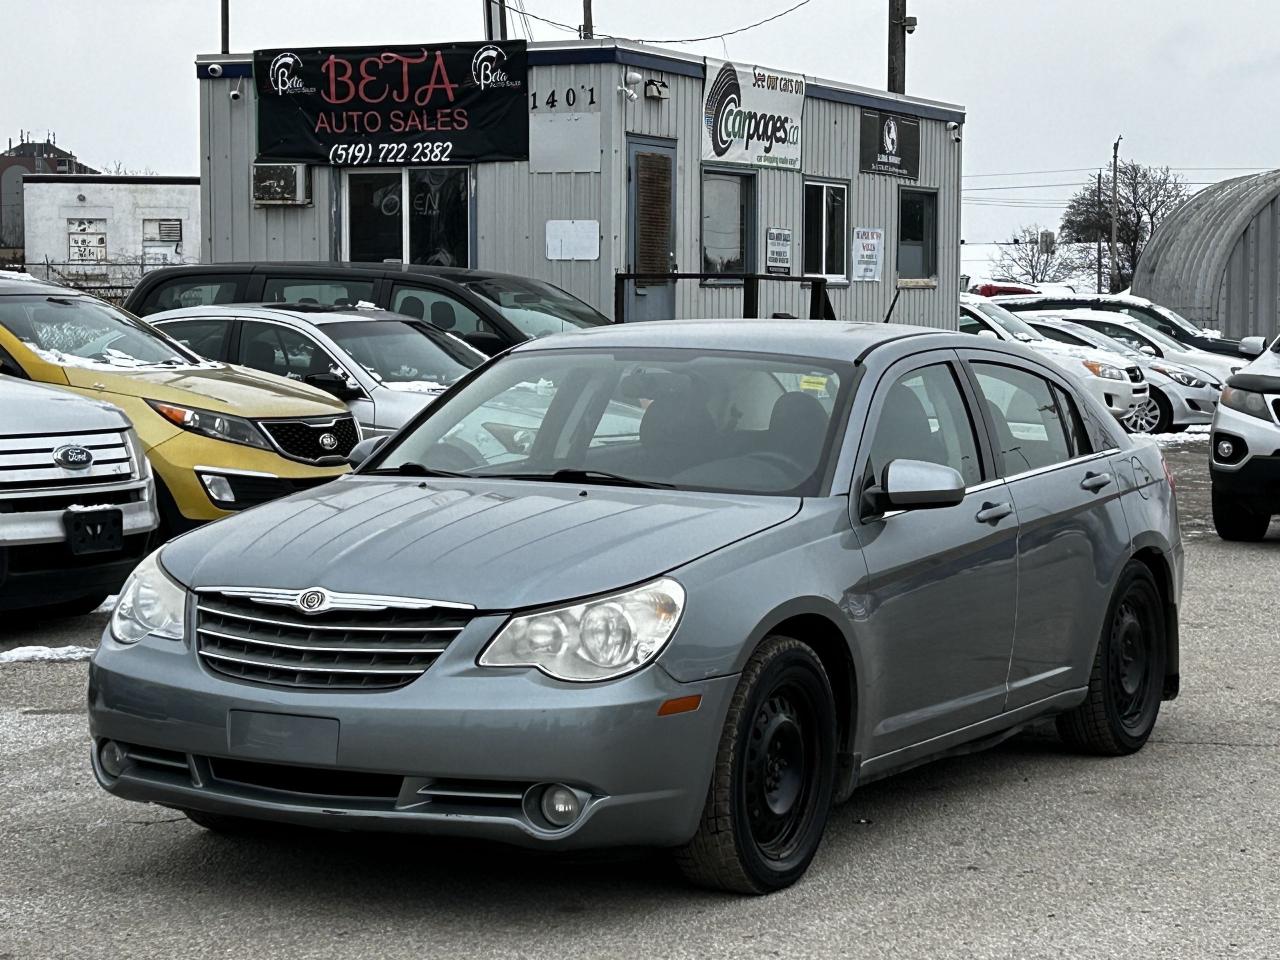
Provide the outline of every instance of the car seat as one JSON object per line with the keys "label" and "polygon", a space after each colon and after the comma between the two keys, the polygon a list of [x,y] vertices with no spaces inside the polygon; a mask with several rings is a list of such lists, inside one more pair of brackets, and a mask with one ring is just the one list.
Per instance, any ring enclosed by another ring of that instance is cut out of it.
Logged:
{"label": "car seat", "polygon": [[401,314],[418,319],[425,319],[426,315],[426,306],[425,302],[421,297],[414,295],[405,295],[400,300],[395,311]]}
{"label": "car seat", "polygon": [[252,340],[245,345],[244,354],[244,366],[270,373],[277,373],[276,348],[271,344],[263,340]]}
{"label": "car seat", "polygon": [[456,314],[452,304],[442,300],[437,300],[430,305],[430,322],[441,330],[452,330],[456,324]]}
{"label": "car seat", "polygon": [[926,409],[914,390],[899,382],[891,388],[887,396],[875,438],[874,457],[876,470],[882,471],[889,462],[898,459],[909,459],[950,465],[945,449],[933,432]]}
{"label": "car seat", "polygon": [[658,396],[646,408],[639,425],[639,442],[644,455],[645,474],[656,477],[668,477],[705,461],[713,455],[707,448],[708,441],[717,434],[715,422],[703,403],[696,402],[690,394],[683,392]]}
{"label": "car seat", "polygon": [[794,391],[784,394],[774,403],[767,431],[767,444],[769,449],[785,456],[806,470],[811,471],[821,455],[829,421],[827,411],[816,398],[804,392]]}

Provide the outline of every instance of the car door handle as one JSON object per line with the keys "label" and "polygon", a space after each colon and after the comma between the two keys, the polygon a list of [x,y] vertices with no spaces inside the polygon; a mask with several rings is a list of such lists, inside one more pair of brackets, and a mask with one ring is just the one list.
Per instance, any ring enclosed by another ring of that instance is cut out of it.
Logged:
{"label": "car door handle", "polygon": [[1110,473],[1098,473],[1088,472],[1082,480],[1080,484],[1081,489],[1092,492],[1095,492],[1111,484],[1113,479]]}
{"label": "car door handle", "polygon": [[981,523],[995,523],[1013,513],[1013,506],[1006,502],[994,504],[986,502],[976,515],[975,519]]}

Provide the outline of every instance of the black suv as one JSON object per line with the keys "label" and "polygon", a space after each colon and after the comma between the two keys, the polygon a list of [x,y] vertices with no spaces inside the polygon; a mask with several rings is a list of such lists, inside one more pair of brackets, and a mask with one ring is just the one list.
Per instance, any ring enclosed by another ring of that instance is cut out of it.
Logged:
{"label": "black suv", "polygon": [[353,306],[365,303],[424,320],[457,335],[488,356],[518,343],[557,332],[608,324],[609,319],[564,290],[543,281],[487,271],[399,264],[369,264],[334,262],[267,262],[173,266],[148,272],[129,294],[122,306],[138,316],[201,305],[272,302]]}
{"label": "black suv", "polygon": [[1234,357],[1247,356],[1241,353],[1239,340],[1207,336],[1195,324],[1173,311],[1143,298],[1129,295],[1087,294],[1063,295],[1034,294],[997,296],[993,299],[1001,306],[1015,313],[1026,311],[1088,309],[1123,313],[1163,333],[1188,347]]}

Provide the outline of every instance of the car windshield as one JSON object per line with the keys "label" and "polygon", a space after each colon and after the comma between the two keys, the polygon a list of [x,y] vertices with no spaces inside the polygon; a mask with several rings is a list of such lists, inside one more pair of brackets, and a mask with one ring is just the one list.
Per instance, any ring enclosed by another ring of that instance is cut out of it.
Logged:
{"label": "car windshield", "polygon": [[459,339],[427,325],[398,320],[357,320],[324,324],[321,329],[355,361],[390,388],[404,390],[437,388],[454,382],[485,360],[484,356]]}
{"label": "car windshield", "polygon": [[1044,340],[1044,336],[1027,323],[1010,311],[993,303],[980,301],[971,305],[977,310],[1016,339],[1025,342]]}
{"label": "car windshield", "polygon": [[522,333],[534,339],[552,334],[607,324],[609,320],[585,303],[551,284],[529,279],[505,277],[493,277],[466,283],[470,290],[495,304],[502,315]]}
{"label": "car windshield", "polygon": [[437,473],[781,495],[816,495],[831,457],[832,441],[853,387],[853,367],[842,363],[765,355],[653,349],[575,350],[520,351],[500,360],[438,404],[416,429],[401,436],[387,454],[370,464],[376,472]]}
{"label": "car windshield", "polygon": [[1177,352],[1187,352],[1187,346],[1178,342],[1164,333],[1145,324],[1140,324],[1136,331],[1139,335],[1153,341],[1164,349]]}
{"label": "car windshield", "polygon": [[202,365],[206,363],[154,328],[104,302],[83,297],[54,295],[0,298],[0,325],[43,359],[58,365],[120,368]]}

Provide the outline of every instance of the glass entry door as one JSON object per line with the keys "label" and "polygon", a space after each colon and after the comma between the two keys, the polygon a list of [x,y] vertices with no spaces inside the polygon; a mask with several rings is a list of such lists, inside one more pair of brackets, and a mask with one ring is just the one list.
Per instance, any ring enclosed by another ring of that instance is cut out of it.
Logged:
{"label": "glass entry door", "polygon": [[345,259],[354,262],[405,262],[430,265],[466,267],[470,265],[470,218],[469,167],[438,167],[367,171],[346,171],[346,198]]}

